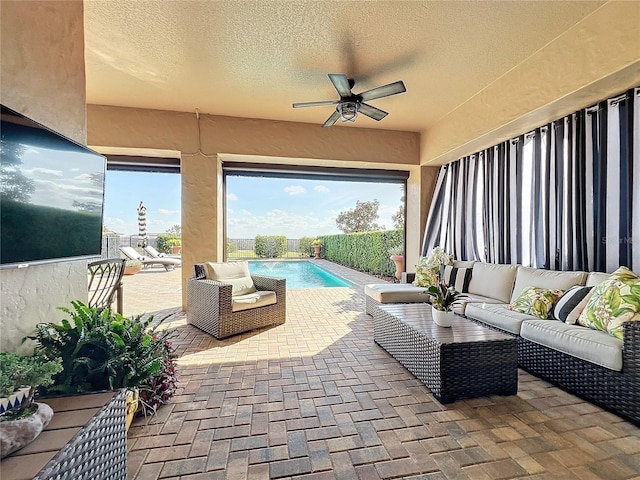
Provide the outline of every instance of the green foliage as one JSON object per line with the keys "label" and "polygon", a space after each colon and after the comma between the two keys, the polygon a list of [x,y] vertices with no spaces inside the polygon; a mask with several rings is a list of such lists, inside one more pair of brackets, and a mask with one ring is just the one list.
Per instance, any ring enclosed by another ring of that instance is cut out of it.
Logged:
{"label": "green foliage", "polygon": [[181,234],[181,225],[176,224],[176,225],[173,226],[166,230],[166,233],[178,236],[182,235]]}
{"label": "green foliage", "polygon": [[432,285],[427,288],[426,293],[430,297],[432,306],[436,309],[442,311],[451,311],[452,307],[468,297],[468,296],[456,291],[453,287],[448,287],[445,283],[440,283],[437,285]]}
{"label": "green foliage", "polygon": [[[159,234],[157,238],[157,243],[156,248],[159,252],[167,254],[171,254],[171,245],[181,245],[181,239],[180,235],[172,234]],[[177,241],[179,243],[174,243]]]}
{"label": "green foliage", "polygon": [[311,256],[313,253],[313,245],[314,237],[302,237],[299,241],[298,248],[298,252],[303,256]]}
{"label": "green foliage", "polygon": [[346,233],[366,232],[383,230],[383,227],[375,223],[378,218],[379,201],[376,199],[366,202],[357,201],[355,208],[340,213],[336,219],[336,224],[339,229]]}
{"label": "green foliage", "polygon": [[323,256],[328,260],[368,273],[391,276],[395,275],[395,266],[388,253],[390,248],[403,242],[404,230],[397,230],[331,235],[322,235],[323,245]]}
{"label": "green foliage", "polygon": [[143,320],[138,316],[130,319],[108,309],[91,308],[80,302],[74,301],[72,310],[63,307],[58,308],[69,315],[70,319],[63,319],[61,323],[43,323],[36,325],[36,334],[27,338],[37,341],[37,351],[47,359],[62,358],[63,370],[54,377],[54,385],[45,389],[46,393],[76,393],[138,386],[149,382],[161,372],[166,352],[163,344],[170,334],[166,332],[151,334],[147,330],[154,317]]}
{"label": "green foliage", "polygon": [[142,262],[138,260],[125,259],[125,267],[140,267],[142,266]]}
{"label": "green foliage", "polygon": [[254,249],[256,256],[266,258],[273,258],[285,256],[287,252],[287,241],[285,236],[263,236],[259,235],[255,237],[255,245]]}
{"label": "green foliage", "polygon": [[52,376],[62,371],[62,364],[61,359],[56,357],[48,360],[40,355],[27,356],[11,353],[0,353],[0,397],[7,397],[18,388],[28,386],[34,387],[41,386],[46,387],[53,383]]}

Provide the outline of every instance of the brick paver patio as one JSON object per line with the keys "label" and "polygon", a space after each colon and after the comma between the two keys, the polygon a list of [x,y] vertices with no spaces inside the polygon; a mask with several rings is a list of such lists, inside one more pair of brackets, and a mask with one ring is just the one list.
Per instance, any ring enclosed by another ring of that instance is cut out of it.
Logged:
{"label": "brick paver patio", "polygon": [[[319,264],[354,281],[354,288],[289,289],[286,324],[219,341],[186,323],[185,315],[176,308],[180,301],[179,271],[145,273],[146,277],[125,278],[125,314],[160,311],[158,316],[171,314],[160,327],[175,329],[181,383],[179,394],[152,419],[136,419],[130,431],[128,467],[131,479],[171,479],[376,479],[380,478],[451,479],[559,478],[588,480],[640,478],[640,428],[521,371],[517,396],[483,398],[441,405],[426,388],[373,341],[372,318],[363,313],[362,284],[382,281],[321,260]],[[152,278],[157,287],[139,286]]]}

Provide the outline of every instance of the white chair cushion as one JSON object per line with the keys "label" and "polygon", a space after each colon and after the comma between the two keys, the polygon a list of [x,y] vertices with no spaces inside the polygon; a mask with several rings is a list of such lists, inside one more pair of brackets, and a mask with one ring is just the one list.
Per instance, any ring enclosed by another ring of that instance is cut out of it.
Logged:
{"label": "white chair cushion", "polygon": [[[622,371],[622,349],[623,341],[607,333],[576,325],[568,325],[560,321],[546,320],[524,321],[521,330],[521,337],[539,344],[616,371]],[[586,377],[584,381],[590,381]]]}
{"label": "white chair cushion", "polygon": [[257,291],[251,277],[247,261],[233,261],[231,262],[209,262],[205,263],[206,275],[206,279],[214,280],[232,285],[232,296],[249,294]]}
{"label": "white chair cushion", "polygon": [[592,287],[599,285],[603,282],[609,279],[610,275],[609,273],[595,272],[589,272],[585,285]]}
{"label": "white chair cushion", "polygon": [[380,303],[414,303],[427,302],[430,298],[424,293],[426,289],[423,287],[417,287],[412,284],[394,283],[386,284],[371,284],[365,285],[364,293],[368,296]]}
{"label": "white chair cushion", "polygon": [[535,287],[549,290],[553,289],[566,290],[573,286],[580,285],[584,285],[586,278],[586,272],[554,271],[518,266],[513,290],[510,301],[512,303],[521,295],[525,288],[530,287]]}
{"label": "white chair cushion", "polygon": [[234,312],[270,305],[277,303],[276,292],[263,290],[261,291],[257,291],[248,294],[232,296],[232,311]]}
{"label": "white chair cushion", "polygon": [[[521,329],[522,323],[526,320],[536,319],[536,317],[529,315],[509,310],[508,305],[503,303],[499,304],[481,303],[467,303],[465,313],[467,317],[479,320],[487,324],[511,333],[519,335]],[[536,320],[543,321],[541,319]]]}
{"label": "white chair cushion", "polygon": [[473,270],[471,280],[469,284],[469,293],[480,295],[484,297],[494,298],[506,303],[510,302],[517,266],[518,265],[482,263],[484,262],[476,262],[473,266]]}

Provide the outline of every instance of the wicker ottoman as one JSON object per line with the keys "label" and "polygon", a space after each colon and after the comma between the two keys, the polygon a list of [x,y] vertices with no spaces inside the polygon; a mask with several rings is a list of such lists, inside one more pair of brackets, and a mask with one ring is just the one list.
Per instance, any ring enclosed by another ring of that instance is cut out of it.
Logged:
{"label": "wicker ottoman", "polygon": [[374,311],[374,340],[429,388],[434,396],[442,403],[449,403],[460,399],[494,395],[513,395],[517,393],[517,338],[480,326],[457,315],[451,328],[437,326],[432,319],[430,306],[422,304],[391,304],[378,306]]}

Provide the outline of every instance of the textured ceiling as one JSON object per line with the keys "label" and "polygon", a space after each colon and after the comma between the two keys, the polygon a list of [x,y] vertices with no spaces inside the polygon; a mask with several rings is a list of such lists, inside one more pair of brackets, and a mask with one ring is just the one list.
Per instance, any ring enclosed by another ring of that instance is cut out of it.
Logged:
{"label": "textured ceiling", "polygon": [[584,1],[375,1],[371,2],[299,1],[175,1],[85,0],[85,20],[87,103],[193,112],[197,107],[201,113],[322,124],[332,112],[333,106],[293,109],[291,103],[339,98],[326,73],[345,73],[356,80],[355,93],[398,80],[403,80],[408,92],[370,102],[390,114],[379,123],[361,115],[351,127],[381,128],[422,132],[605,3]]}

